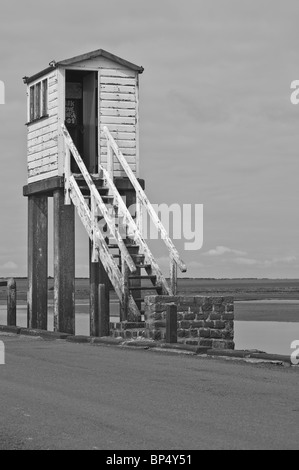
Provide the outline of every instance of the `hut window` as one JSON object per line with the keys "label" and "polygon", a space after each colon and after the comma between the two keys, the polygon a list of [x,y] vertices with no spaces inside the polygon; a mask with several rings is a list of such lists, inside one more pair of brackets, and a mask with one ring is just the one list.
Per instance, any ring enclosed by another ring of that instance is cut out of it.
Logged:
{"label": "hut window", "polygon": [[37,83],[35,86],[34,108],[34,119],[39,119],[41,116],[41,94],[41,83]]}
{"label": "hut window", "polygon": [[34,121],[47,116],[48,114],[48,82],[46,78],[45,80],[41,81],[30,87],[30,122]]}

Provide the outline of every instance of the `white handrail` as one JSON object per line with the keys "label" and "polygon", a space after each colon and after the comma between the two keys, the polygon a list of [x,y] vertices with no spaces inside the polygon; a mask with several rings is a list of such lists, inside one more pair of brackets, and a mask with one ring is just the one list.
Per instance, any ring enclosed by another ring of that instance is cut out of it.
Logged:
{"label": "white handrail", "polygon": [[98,228],[95,235],[93,231],[92,216],[91,211],[86,202],[73,175],[71,175],[69,183],[70,185],[70,196],[75,206],[77,207],[78,213],[87,232],[89,237],[92,240],[96,234],[96,245],[101,255],[101,260],[119,298],[121,300],[123,295],[122,288],[122,275],[113,257],[110,253],[104,237]]}
{"label": "white handrail", "polygon": [[136,321],[140,318],[140,313],[132,294],[128,294],[124,289],[125,281],[124,273],[121,273],[118,266],[115,262],[113,257],[110,252],[105,240],[105,238],[98,227],[95,228],[95,234],[92,222],[92,215],[91,210],[86,203],[77,183],[73,175],[71,175],[69,180],[70,192],[70,196],[75,206],[77,207],[78,213],[84,226],[85,227],[90,239],[94,241],[96,250],[98,251],[100,259],[120,301],[124,309],[125,317],[127,314],[127,309],[129,309],[132,321]]}
{"label": "white handrail", "polygon": [[99,167],[103,173],[104,178],[112,194],[117,201],[120,211],[125,215],[127,222],[127,226],[129,230],[129,236],[133,239],[135,243],[139,245],[143,254],[152,267],[154,273],[157,277],[157,283],[163,287],[164,292],[170,295],[174,293],[170,291],[168,284],[161,271],[158,264],[145,241],[142,235],[128,209],[123,199],[117,189],[114,183],[107,170],[101,166]]}
{"label": "white handrail", "polygon": [[[169,250],[169,254],[171,259],[175,262],[182,272],[186,272],[187,268],[184,262],[180,257],[178,252],[172,241],[150,202],[147,197],[145,193],[141,187],[137,179],[123,155],[108,128],[104,125],[103,130],[105,135],[107,139],[107,147],[110,145],[116,156],[118,160],[131,182],[136,192],[136,196],[138,203],[142,203],[145,207],[158,231],[161,233],[162,238]],[[109,166],[111,169],[111,155],[110,160]],[[109,148],[108,150],[108,156],[109,154]]]}
{"label": "white handrail", "polygon": [[123,258],[127,264],[129,268],[132,273],[136,272],[137,268],[131,256],[128,251],[120,234],[109,214],[107,208],[100,195],[75,145],[74,144],[70,135],[64,124],[61,124],[62,130],[64,137],[65,143],[72,154],[87,184],[89,188],[91,195],[94,199],[100,210],[107,224],[112,235],[116,240]]}

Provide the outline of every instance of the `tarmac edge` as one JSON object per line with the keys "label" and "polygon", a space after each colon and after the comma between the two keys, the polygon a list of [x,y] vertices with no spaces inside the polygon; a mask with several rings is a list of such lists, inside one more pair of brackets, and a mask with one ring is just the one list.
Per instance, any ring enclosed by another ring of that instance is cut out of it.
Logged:
{"label": "tarmac edge", "polygon": [[169,344],[157,341],[141,339],[128,341],[121,338],[102,337],[102,338],[83,336],[70,335],[66,333],[53,332],[36,329],[31,329],[14,326],[10,326],[0,325],[0,333],[8,333],[16,335],[39,337],[46,340],[65,340],[69,342],[81,344],[116,346],[125,348],[154,349],[159,349],[159,351],[171,352],[188,352],[197,355],[203,355],[208,357],[247,360],[249,359],[268,362],[285,364],[295,366],[292,361],[290,356],[271,354],[262,351],[252,350],[225,350],[211,349],[202,347],[186,345],[181,343],[175,343]]}

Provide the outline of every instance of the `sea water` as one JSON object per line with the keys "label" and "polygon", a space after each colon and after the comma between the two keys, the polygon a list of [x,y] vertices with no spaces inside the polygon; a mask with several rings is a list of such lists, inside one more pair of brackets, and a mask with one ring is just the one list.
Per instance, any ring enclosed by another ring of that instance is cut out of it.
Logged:
{"label": "sea water", "polygon": [[[235,321],[235,341],[236,349],[241,350],[247,349],[251,350],[253,349],[275,354],[290,355],[292,352],[291,343],[299,339],[299,322],[248,321]],[[77,335],[89,335],[89,326],[88,301],[79,301],[76,305],[76,321],[75,326]],[[27,306],[23,304],[19,304],[17,310],[17,325],[23,327],[27,327]],[[0,324],[6,325],[6,314],[7,310],[6,305],[0,305]],[[48,327],[49,331],[53,331],[53,305],[49,305],[48,322]],[[111,306],[112,321],[118,321],[117,317],[118,307],[117,302],[113,302]]]}

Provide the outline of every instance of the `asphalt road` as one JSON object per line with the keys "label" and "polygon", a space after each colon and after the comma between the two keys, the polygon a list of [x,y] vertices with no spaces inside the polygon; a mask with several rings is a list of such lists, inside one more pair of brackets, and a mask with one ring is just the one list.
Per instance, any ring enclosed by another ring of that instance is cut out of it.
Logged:
{"label": "asphalt road", "polygon": [[0,449],[49,449],[164,450],[219,449],[299,449],[299,409],[298,396],[299,374],[298,368],[246,364],[233,361],[228,361],[140,350],[122,349],[114,347],[72,344],[62,341],[46,341],[35,338],[0,336],[6,347],[6,366],[0,366],[0,397],[1,401],[0,432]]}

